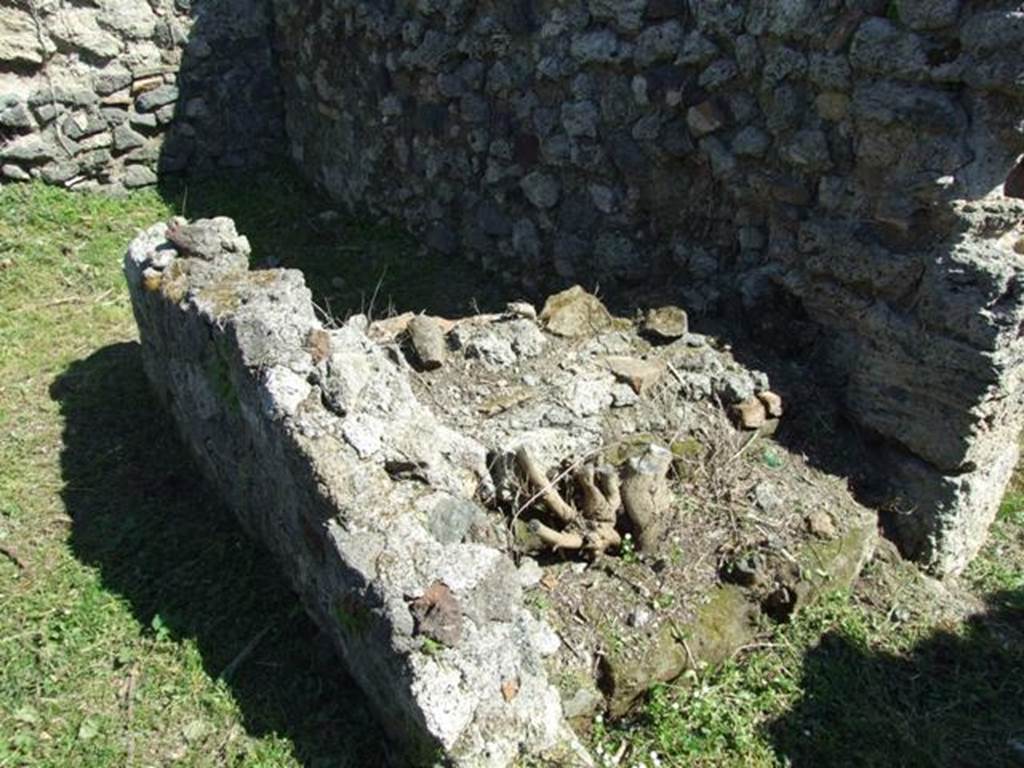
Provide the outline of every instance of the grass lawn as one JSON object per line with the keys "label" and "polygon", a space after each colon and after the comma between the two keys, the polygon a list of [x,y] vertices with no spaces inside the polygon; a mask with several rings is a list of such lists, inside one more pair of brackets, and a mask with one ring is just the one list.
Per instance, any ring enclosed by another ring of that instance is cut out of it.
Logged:
{"label": "grass lawn", "polygon": [[[254,262],[303,267],[320,305],[335,312],[425,308],[448,313],[492,305],[500,298],[491,281],[423,250],[388,227],[359,225],[338,217],[285,172],[140,192],[119,200],[31,185],[0,188],[0,766],[377,766],[385,750],[379,730],[330,650],[276,576],[273,562],[207,491],[146,387],[120,267],[121,252],[136,230],[182,209],[190,216],[228,214],[254,243]],[[877,560],[855,594],[837,594],[784,627],[767,627],[761,641],[733,662],[653,692],[647,707],[628,723],[594,723],[594,747],[625,766],[921,765],[958,766],[1013,765],[1012,739],[1024,740],[1024,488],[1009,494],[986,550],[957,585],[936,587],[899,562]]]}

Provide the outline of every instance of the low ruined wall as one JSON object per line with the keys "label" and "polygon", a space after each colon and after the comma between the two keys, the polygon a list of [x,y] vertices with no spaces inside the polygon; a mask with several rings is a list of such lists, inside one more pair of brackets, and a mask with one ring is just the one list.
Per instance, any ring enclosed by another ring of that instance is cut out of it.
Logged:
{"label": "low ruined wall", "polygon": [[272,22],[268,5],[262,0],[196,0],[101,0],[88,4],[70,4],[48,0],[19,0],[0,7],[0,183],[34,178],[71,187],[133,188],[155,183],[159,173],[256,165],[280,149],[283,121],[272,46]]}
{"label": "low ruined wall", "polygon": [[[157,225],[136,238],[125,257],[125,269],[141,339],[144,365],[156,395],[170,410],[200,468],[250,532],[269,547],[310,614],[330,637],[392,738],[390,749],[397,765],[431,765],[442,751],[457,766],[504,768],[519,756],[546,756],[561,766],[591,765],[564,722],[558,692],[548,680],[543,661],[560,646],[550,627],[525,610],[517,567],[505,552],[469,537],[434,535],[426,520],[476,509],[473,499],[488,473],[484,446],[442,425],[413,395],[402,355],[367,339],[363,317],[328,332],[319,324],[301,274],[292,270],[248,271],[249,244],[228,218],[187,224]],[[418,472],[403,475],[394,462],[417,466]]]}
{"label": "low ruined wall", "polygon": [[551,296],[540,310],[525,302],[511,302],[504,312],[451,319],[409,313],[374,320],[358,315],[331,329],[318,323],[300,272],[248,269],[249,244],[226,218],[156,225],[136,237],[124,262],[148,378],[203,472],[252,536],[268,545],[311,616],[331,638],[394,740],[393,764],[501,768],[528,763],[578,768],[592,764],[569,725],[588,731],[596,715],[624,716],[656,685],[736,656],[769,621],[784,621],[828,591],[850,587],[876,548],[877,515],[853,499],[846,484],[770,439],[787,409],[764,373],[744,367],[718,339],[688,331],[685,314],[671,305],[635,319],[616,317],[578,286]]}
{"label": "low ruined wall", "polygon": [[343,202],[402,220],[437,250],[467,253],[491,269],[534,286],[573,279],[621,286],[651,281],[676,285],[688,310],[720,310],[752,320],[779,312],[779,298],[793,298],[818,326],[843,379],[839,383],[852,416],[894,447],[885,464],[893,485],[892,502],[906,549],[941,574],[960,570],[980,544],[1015,460],[1022,409],[1020,324],[1024,317],[1020,154],[1024,151],[1024,12],[1016,2],[830,0],[482,2],[396,2],[274,0],[291,154],[306,174]]}

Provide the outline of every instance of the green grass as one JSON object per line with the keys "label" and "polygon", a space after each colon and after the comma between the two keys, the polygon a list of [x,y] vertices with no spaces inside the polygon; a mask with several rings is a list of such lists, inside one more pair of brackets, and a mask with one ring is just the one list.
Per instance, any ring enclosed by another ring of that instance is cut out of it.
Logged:
{"label": "green grass", "polygon": [[989,600],[1004,610],[1011,610],[1024,617],[1024,532],[1024,478],[1018,473],[1004,499],[982,556],[972,563],[965,575],[965,580],[977,594],[987,595]]}
{"label": "green grass", "polygon": [[706,669],[652,692],[646,708],[630,721],[596,728],[595,740],[604,754],[618,754],[625,743],[629,766],[942,766],[953,767],[1018,765],[1023,758],[1011,752],[1010,740],[1024,740],[1024,478],[1018,476],[1008,491],[984,549],[959,580],[943,587],[923,577],[911,564],[877,559],[869,564],[854,593],[836,593],[798,614],[792,622],[771,628],[758,643],[718,669]]}
{"label": "green grass", "polygon": [[[197,475],[146,387],[120,268],[120,254],[136,230],[182,209],[190,216],[231,214],[254,244],[254,262],[303,267],[319,304],[337,313],[428,308],[446,314],[498,301],[490,282],[464,267],[430,255],[392,228],[320,216],[328,207],[288,174],[279,171],[134,194],[123,199],[78,195],[35,185],[0,188],[0,622],[0,766],[375,766],[385,750],[379,730],[336,659],[278,578],[268,554],[246,537]],[[853,595],[836,595],[768,634],[734,661],[657,690],[635,720],[613,725],[595,724],[594,743],[613,755],[625,744],[624,766],[665,765],[767,766],[784,765],[1007,765],[1007,738],[1024,736],[1024,489],[1018,483],[1008,496],[987,548],[962,579],[963,599],[979,599],[980,616],[969,621],[938,609],[946,601],[907,567],[874,562],[864,583]]]}
{"label": "green grass", "polygon": [[319,307],[331,315],[343,317],[358,312],[379,316],[410,310],[453,316],[474,310],[489,311],[500,309],[508,299],[496,281],[463,261],[427,250],[389,221],[370,222],[340,217],[334,206],[314,195],[294,173],[282,168],[258,174],[205,181],[200,184],[169,183],[160,191],[178,213],[183,210],[189,218],[222,215],[232,217],[253,246],[252,261],[258,266],[300,267]]}
{"label": "green grass", "polygon": [[[242,765],[251,766],[329,765],[370,766],[380,763],[381,737],[360,696],[278,577],[267,554],[243,535],[228,512],[212,498],[173,435],[173,426],[148,394],[120,269],[120,254],[137,229],[168,216],[174,207],[154,190],[119,199],[69,194],[39,185],[0,189],[0,511],[0,640],[0,766]],[[233,660],[257,636],[262,642],[230,675]],[[249,196],[259,214],[269,209],[272,194]],[[226,193],[224,183],[203,190],[212,198]],[[279,236],[294,239],[294,227]]]}
{"label": "green grass", "polygon": [[661,766],[774,766],[789,763],[796,766],[987,766],[1012,764],[1007,742],[1024,734],[1024,629],[1018,593],[1009,603],[995,595],[985,614],[960,623],[936,622],[907,608],[897,613],[910,617],[901,620],[854,595],[836,594],[800,614],[790,625],[775,629],[758,648],[730,663],[653,692],[646,710],[634,721],[598,731],[603,751],[614,754],[625,740],[634,756],[658,755]]}

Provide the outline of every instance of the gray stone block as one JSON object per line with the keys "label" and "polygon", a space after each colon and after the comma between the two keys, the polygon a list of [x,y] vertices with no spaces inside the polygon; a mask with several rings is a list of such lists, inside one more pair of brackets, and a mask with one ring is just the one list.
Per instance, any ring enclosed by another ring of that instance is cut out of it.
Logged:
{"label": "gray stone block", "polygon": [[119,125],[113,132],[113,144],[115,151],[124,152],[140,147],[146,142],[145,137],[131,129],[128,125]]}
{"label": "gray stone block", "polygon": [[135,108],[140,112],[150,112],[166,105],[174,103],[177,99],[179,95],[179,88],[175,85],[165,84],[143,92],[135,99]]}
{"label": "gray stone block", "polygon": [[30,13],[15,7],[0,7],[0,29],[4,30],[0,38],[0,61],[16,65],[26,65],[37,66],[42,64],[44,51],[41,47],[35,24]]}
{"label": "gray stone block", "polygon": [[528,175],[521,180],[520,185],[527,198],[535,207],[544,209],[553,207],[558,202],[560,190],[559,183],[555,177],[539,172],[535,172]]}
{"label": "gray stone block", "polygon": [[51,160],[63,153],[52,139],[44,138],[38,134],[30,134],[18,138],[0,147],[0,158],[13,161],[36,162]]}
{"label": "gray stone block", "polygon": [[126,165],[124,172],[123,183],[126,188],[132,189],[152,185],[157,182],[157,174],[146,165]]}

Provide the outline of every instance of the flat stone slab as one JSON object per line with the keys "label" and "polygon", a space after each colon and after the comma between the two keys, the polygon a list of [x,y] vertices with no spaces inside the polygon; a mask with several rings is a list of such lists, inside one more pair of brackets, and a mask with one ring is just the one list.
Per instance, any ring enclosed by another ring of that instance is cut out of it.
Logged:
{"label": "flat stone slab", "polygon": [[[782,407],[762,373],[745,369],[716,340],[684,331],[652,336],[639,321],[613,317],[597,300],[577,287],[551,298],[544,309],[514,301],[505,313],[456,319],[401,316],[370,323],[360,315],[332,328],[318,321],[300,273],[290,270],[249,271],[249,245],[228,218],[155,225],[134,240],[124,260],[148,375],[202,469],[248,530],[274,552],[307,611],[329,635],[390,733],[401,764],[430,764],[441,756],[458,766],[505,766],[527,756],[567,767],[593,764],[578,736],[598,711],[621,716],[656,682],[674,679],[693,664],[724,660],[746,643],[763,620],[783,620],[823,589],[849,584],[873,549],[876,517],[852,500],[843,481],[823,474],[769,439]],[[752,400],[772,404],[757,431],[729,418],[732,406]]]}

